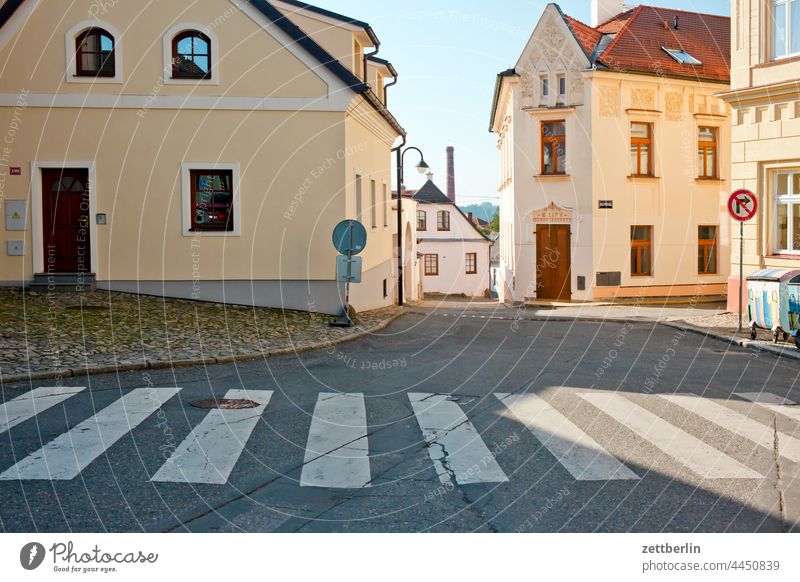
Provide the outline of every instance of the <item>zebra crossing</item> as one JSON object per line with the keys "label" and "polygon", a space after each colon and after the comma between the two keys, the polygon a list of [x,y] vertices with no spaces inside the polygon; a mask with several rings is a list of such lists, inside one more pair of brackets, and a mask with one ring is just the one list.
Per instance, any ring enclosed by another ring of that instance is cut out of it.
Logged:
{"label": "zebra crossing", "polygon": [[[639,444],[622,453],[623,459],[608,450],[596,419],[603,418],[631,435],[703,479],[761,479],[765,476],[732,456],[645,407],[641,400],[619,393],[569,389],[574,405],[590,406],[595,420],[588,422],[536,393],[497,393],[482,402],[490,404],[489,412],[520,424],[555,462],[577,482],[637,482],[646,477],[647,459],[630,466],[634,457],[643,455]],[[0,466],[0,481],[68,481],[74,479],[104,455],[113,455],[116,443],[145,423],[182,391],[178,386],[132,390],[21,459],[14,458],[13,466]],[[517,478],[530,478],[492,449],[459,399],[445,393],[412,393],[406,394],[421,441],[434,470],[442,484],[501,484]],[[360,393],[320,393],[310,419],[299,484],[302,488],[357,489],[370,487],[372,480],[370,449],[370,433],[365,396]],[[275,396],[271,390],[229,390],[224,398],[254,401],[257,407],[243,410],[210,410],[151,475],[150,482],[218,486],[229,483],[245,451],[254,454],[247,445]],[[800,423],[800,407],[784,397],[768,392],[741,392],[724,401],[689,393],[646,395],[647,402],[660,403],[727,432],[769,452],[776,450],[785,460],[800,464],[800,435],[762,419],[779,417]],[[39,415],[90,394],[83,387],[59,388],[42,387],[0,404],[0,433],[9,435],[31,423],[38,423]],[[280,447],[284,441],[274,436],[261,446]],[[379,408],[379,398],[369,404]]]}

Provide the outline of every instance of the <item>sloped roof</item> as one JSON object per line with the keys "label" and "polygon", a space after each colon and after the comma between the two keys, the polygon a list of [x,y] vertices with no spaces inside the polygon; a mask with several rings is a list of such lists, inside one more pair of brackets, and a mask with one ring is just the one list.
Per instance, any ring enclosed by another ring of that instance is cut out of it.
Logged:
{"label": "sloped roof", "polygon": [[453,204],[453,202],[435,185],[433,181],[429,180],[412,196],[412,199],[420,203],[437,204]]}
{"label": "sloped roof", "polygon": [[[405,131],[399,123],[367,85],[288,18],[266,0],[246,0],[285,33],[297,44],[339,79],[348,87],[365,98],[400,135],[406,135]],[[0,8],[0,29],[8,22],[17,10],[27,0],[7,0]],[[288,2],[294,5],[303,5],[302,7],[311,10],[311,5],[304,2]],[[370,26],[358,21],[352,21],[353,24]],[[341,18],[347,18],[340,15],[334,16]],[[317,8],[317,13],[324,10]]]}
{"label": "sloped roof", "polygon": [[[593,28],[565,15],[566,20],[579,43],[590,56],[594,53],[593,64],[600,68],[637,73],[653,74],[715,82],[730,82],[730,17],[698,13],[666,8],[641,5],[616,16]],[[683,50],[702,62],[700,66],[679,63],[665,52],[664,48]],[[611,40],[605,47],[601,43],[605,40]]]}

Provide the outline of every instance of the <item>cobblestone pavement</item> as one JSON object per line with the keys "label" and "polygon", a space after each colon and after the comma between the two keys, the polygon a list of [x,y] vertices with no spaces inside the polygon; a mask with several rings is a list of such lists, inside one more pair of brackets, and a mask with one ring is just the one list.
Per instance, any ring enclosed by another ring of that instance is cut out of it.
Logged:
{"label": "cobblestone pavement", "polygon": [[[749,322],[746,316],[743,320],[743,331],[738,333],[738,324],[739,318],[737,314],[726,312],[707,316],[673,319],[673,321],[678,321],[719,334],[740,340],[750,340]],[[757,339],[751,344],[763,346],[775,345],[773,342],[773,335],[772,331],[759,329]],[[780,337],[776,347],[792,350],[795,348],[794,340],[790,337],[785,343],[782,337]]]}
{"label": "cobblestone pavement", "polygon": [[305,349],[322,343],[342,341],[368,330],[397,315],[400,310],[395,307],[359,314],[357,327],[337,330],[328,326],[332,318],[326,315],[271,309],[233,306],[100,291],[79,295],[69,293],[57,294],[23,292],[15,289],[0,289],[0,374],[5,378],[22,374],[57,373],[65,370],[80,371],[99,368],[155,366],[202,360],[212,363],[234,357],[256,356],[286,349]]}

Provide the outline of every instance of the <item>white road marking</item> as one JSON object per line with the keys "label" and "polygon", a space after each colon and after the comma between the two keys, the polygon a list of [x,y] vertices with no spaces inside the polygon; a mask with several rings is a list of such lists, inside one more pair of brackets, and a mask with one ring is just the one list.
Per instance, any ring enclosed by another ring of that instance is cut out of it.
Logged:
{"label": "white road marking", "polygon": [[752,392],[750,393],[736,393],[736,395],[751,402],[755,403],[771,411],[800,422],[800,407],[794,402],[786,398],[770,393],[763,392],[759,393]]}
{"label": "white road marking", "polygon": [[[661,395],[662,398],[687,410],[723,428],[770,450],[774,450],[775,438],[773,427],[763,424],[712,400],[693,394],[687,393],[683,394]],[[800,462],[800,440],[784,433],[780,433],[779,443],[780,455],[795,462]]]}
{"label": "white road marking", "polygon": [[350,489],[369,487],[371,476],[368,452],[367,423],[365,406],[363,394],[347,394],[321,393],[318,398],[311,425],[305,455],[305,462],[301,476],[301,487],[316,487]]}
{"label": "white road marking", "polygon": [[0,480],[69,480],[78,476],[82,470],[94,461],[121,438],[134,429],[156,411],[167,401],[179,392],[181,388],[144,388],[134,390],[67,432],[61,435],[24,459],[0,475]]}
{"label": "white road marking", "polygon": [[236,410],[213,409],[176,449],[167,461],[150,480],[156,482],[169,482],[222,485],[226,484],[247,442],[260,419],[272,396],[272,391],[231,390],[225,394],[225,399],[237,399],[252,400],[260,405],[256,408]]}
{"label": "white road marking", "polygon": [[656,415],[620,395],[612,394],[591,393],[579,395],[584,399],[631,430],[674,459],[702,477],[709,479],[725,478],[748,479],[763,478],[760,474],[691,435],[667,422]]}
{"label": "white road marking", "polygon": [[459,484],[508,482],[508,478],[496,461],[493,455],[457,403],[449,400],[447,396],[439,394],[409,393],[409,399],[428,446],[428,452],[441,482],[445,484],[450,483],[453,476]]}
{"label": "white road marking", "polygon": [[530,432],[538,439],[575,479],[580,481],[639,480],[638,476],[552,406],[536,394],[496,394],[497,398],[506,405],[512,414],[527,427]]}
{"label": "white road marking", "polygon": [[85,387],[40,387],[0,405],[0,434],[1,434],[64,401],[86,389]]}

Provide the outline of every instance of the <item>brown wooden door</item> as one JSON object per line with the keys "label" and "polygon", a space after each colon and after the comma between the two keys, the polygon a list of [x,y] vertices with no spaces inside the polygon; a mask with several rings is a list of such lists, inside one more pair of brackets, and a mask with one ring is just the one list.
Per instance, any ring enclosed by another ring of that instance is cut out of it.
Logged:
{"label": "brown wooden door", "polygon": [[538,225],[536,233],[537,251],[537,298],[564,301],[571,301],[571,254],[570,225]]}
{"label": "brown wooden door", "polygon": [[46,273],[90,273],[92,267],[90,261],[89,194],[88,169],[44,169],[42,173],[42,197],[44,244],[44,264]]}

